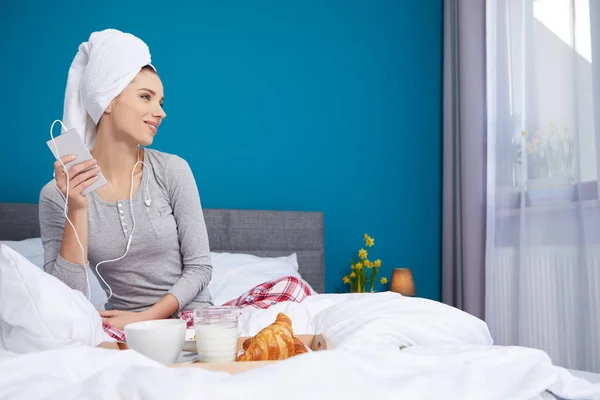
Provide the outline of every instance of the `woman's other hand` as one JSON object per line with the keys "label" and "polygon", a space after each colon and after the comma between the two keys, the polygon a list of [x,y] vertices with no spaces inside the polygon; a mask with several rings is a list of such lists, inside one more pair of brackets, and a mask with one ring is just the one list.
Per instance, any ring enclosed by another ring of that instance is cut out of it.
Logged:
{"label": "woman's other hand", "polygon": [[109,310],[105,311],[99,311],[103,324],[107,325],[120,330],[124,330],[124,326],[130,323],[138,322],[147,320],[146,315],[142,312],[138,312],[115,310]]}

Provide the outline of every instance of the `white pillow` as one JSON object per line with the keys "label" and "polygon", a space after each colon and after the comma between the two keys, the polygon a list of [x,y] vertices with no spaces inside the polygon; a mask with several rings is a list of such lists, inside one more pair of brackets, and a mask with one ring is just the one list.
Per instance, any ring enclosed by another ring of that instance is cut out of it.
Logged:
{"label": "white pillow", "polygon": [[[259,257],[251,254],[235,253],[221,253],[211,252],[211,257],[213,270],[211,280],[208,287],[215,305],[221,305],[240,296],[245,292],[262,283],[268,281],[286,276],[293,276],[301,280],[302,278],[298,270],[297,254],[293,252],[290,256],[274,257]],[[311,293],[316,294],[311,286]]]}
{"label": "white pillow", "polygon": [[110,340],[103,330],[101,319],[97,311],[81,292],[72,289],[56,278],[44,272],[17,252],[5,245],[0,245],[0,349],[18,353],[25,353],[49,349],[79,346],[95,346],[103,341]]}
{"label": "white pillow", "polygon": [[[19,241],[0,241],[0,245],[4,244],[17,252],[39,268],[43,270],[44,262],[44,249],[40,237],[36,238],[32,238]],[[97,310],[104,310],[107,297],[106,293],[102,288],[98,279],[91,269],[88,272],[88,276],[90,280],[90,300]]]}
{"label": "white pillow", "polygon": [[0,241],[0,245],[4,244],[11,248],[27,259],[35,265],[43,269],[44,261],[44,250],[40,237],[16,241]]}

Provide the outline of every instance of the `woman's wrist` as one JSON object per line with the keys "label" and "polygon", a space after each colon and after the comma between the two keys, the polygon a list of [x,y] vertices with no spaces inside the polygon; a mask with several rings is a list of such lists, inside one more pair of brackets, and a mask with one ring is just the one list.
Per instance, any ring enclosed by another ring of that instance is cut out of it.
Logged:
{"label": "woman's wrist", "polygon": [[86,220],[87,220],[88,216],[88,207],[87,205],[83,206],[77,206],[73,207],[69,205],[67,214],[70,220],[74,220],[80,218]]}
{"label": "woman's wrist", "polygon": [[68,214],[70,218],[72,214],[80,214],[84,213],[87,215],[88,208],[89,204],[87,198],[86,198],[79,201],[75,201],[71,199],[69,199],[68,204]]}
{"label": "woman's wrist", "polygon": [[152,320],[157,319],[159,318],[155,318],[153,312],[152,314],[151,309],[149,309],[139,312],[140,320],[141,321],[148,321]]}
{"label": "woman's wrist", "polygon": [[179,304],[176,298],[171,294],[166,294],[165,296],[150,308],[141,312],[143,320],[150,320],[165,319],[169,318],[177,312],[179,307]]}
{"label": "woman's wrist", "polygon": [[154,306],[150,308],[141,312],[140,313],[141,321],[148,321],[153,320],[162,319],[157,313],[154,307]]}

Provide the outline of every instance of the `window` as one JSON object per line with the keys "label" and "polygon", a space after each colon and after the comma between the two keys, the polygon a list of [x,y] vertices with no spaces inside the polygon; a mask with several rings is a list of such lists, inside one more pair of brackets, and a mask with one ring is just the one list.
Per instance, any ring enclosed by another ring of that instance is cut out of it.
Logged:
{"label": "window", "polygon": [[600,98],[594,91],[593,80],[599,78],[597,71],[593,71],[592,56],[592,39],[590,21],[590,0],[535,0],[533,4],[533,25],[531,31],[532,56],[530,60],[533,64],[535,93],[533,97],[537,103],[535,107],[537,114],[536,119],[540,125],[538,129],[550,129],[553,125],[560,132],[572,132],[577,135],[580,144],[575,161],[579,163],[579,180],[582,182],[598,180],[598,167],[596,157],[598,145],[594,117],[594,102]]}

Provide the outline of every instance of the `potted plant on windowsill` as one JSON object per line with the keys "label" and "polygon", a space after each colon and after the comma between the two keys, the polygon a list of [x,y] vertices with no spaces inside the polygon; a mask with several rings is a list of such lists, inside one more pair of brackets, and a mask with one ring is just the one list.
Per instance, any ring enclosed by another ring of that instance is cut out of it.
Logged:
{"label": "potted plant on windowsill", "polygon": [[573,176],[574,150],[574,141],[566,126],[561,132],[553,123],[548,130],[538,130],[533,135],[523,132],[527,157],[527,196],[531,205],[573,201],[575,192],[575,180]]}

